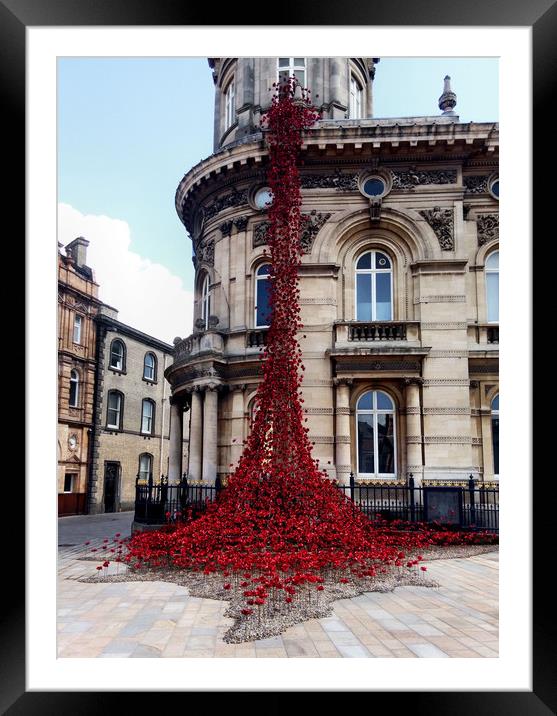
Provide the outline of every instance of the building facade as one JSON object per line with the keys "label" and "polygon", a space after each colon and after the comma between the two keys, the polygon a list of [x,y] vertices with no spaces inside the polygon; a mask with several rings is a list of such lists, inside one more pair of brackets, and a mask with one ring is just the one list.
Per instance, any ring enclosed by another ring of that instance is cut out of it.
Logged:
{"label": "building facade", "polygon": [[90,436],[93,425],[93,406],[95,371],[96,331],[94,320],[102,304],[98,297],[98,285],[95,281],[92,269],[86,265],[88,241],[81,236],[65,246],[65,254],[59,244],[58,257],[58,375],[57,486],[59,515],[85,513],[87,485],[89,478]]}
{"label": "building facade", "polygon": [[169,465],[169,438],[173,431],[186,436],[182,441],[179,463],[187,464],[187,430],[176,424],[184,420],[184,411],[171,411],[169,387],[164,374],[173,361],[173,347],[117,320],[117,310],[102,306],[96,318],[98,352],[95,382],[94,428],[87,510],[90,514],[134,510],[136,479],[146,483],[151,479],[158,483],[160,477],[168,475]]}
{"label": "building facade", "polygon": [[[261,377],[260,356],[268,325],[268,202],[273,200],[265,183],[268,155],[259,119],[271,101],[273,83],[293,74],[310,90],[323,118],[304,133],[300,167],[303,221],[300,278],[302,330],[299,335],[305,367],[302,387],[314,455],[331,477],[347,483],[351,472],[362,482],[405,482],[411,473],[417,483],[463,481],[471,475],[483,482],[498,481],[498,123],[461,123],[454,109],[457,100],[447,77],[439,103],[441,115],[382,119],[373,117],[373,81],[378,58],[210,58],[215,88],[215,152],[186,173],[176,192],[176,211],[193,240],[195,275],[194,332],[175,342],[174,361],[165,373],[172,387],[173,410],[189,412],[189,478],[213,483],[218,475],[224,482],[236,465],[248,432],[255,393]],[[170,479],[181,475],[182,436],[176,432],[171,440]]]}

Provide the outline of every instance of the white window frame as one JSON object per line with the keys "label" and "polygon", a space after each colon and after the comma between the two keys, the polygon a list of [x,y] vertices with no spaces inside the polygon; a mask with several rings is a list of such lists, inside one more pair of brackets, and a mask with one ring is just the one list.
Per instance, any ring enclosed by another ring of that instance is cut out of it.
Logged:
{"label": "white window frame", "polygon": [[[112,343],[111,342],[109,361],[109,368],[120,371],[124,371],[125,349],[123,342],[119,339],[114,339]],[[121,347],[121,351],[119,361],[119,365],[113,365],[114,346],[118,343]]]}
{"label": "white window frame", "polygon": [[73,343],[76,344],[81,345],[82,327],[83,321],[83,317],[79,314],[75,314],[74,318],[73,333]]}
{"label": "white window frame", "polygon": [[[358,255],[355,261],[356,268],[361,258],[368,253],[372,253],[371,262],[372,269],[361,269],[355,268],[355,299],[354,314],[355,320],[359,321],[358,316],[358,282],[357,278],[359,274],[371,274],[371,294],[372,316],[369,322],[378,322],[380,323],[394,320],[394,307],[393,303],[394,295],[394,264],[390,255],[386,251],[372,249],[365,251]],[[388,273],[391,275],[390,286],[390,319],[377,319],[376,290],[376,273]],[[383,253],[389,260],[392,268],[384,269],[379,269],[373,268],[375,265],[375,253]]]}
{"label": "white window frame", "polygon": [[[149,399],[142,399],[141,424],[141,433],[147,435],[152,435],[154,426],[154,402]],[[149,406],[150,414],[146,414],[145,406]],[[145,426],[146,422],[148,426],[147,430]]]}
{"label": "white window frame", "polygon": [[350,94],[349,117],[351,119],[363,119],[363,88],[360,82],[354,72],[351,72],[350,77]]}
{"label": "white window frame", "polygon": [[[277,58],[277,84],[280,80],[280,73],[288,71],[288,77],[290,78],[295,75],[295,71],[303,71],[304,75],[303,74],[304,79],[302,83],[300,83],[302,87],[307,87],[307,59],[305,56],[303,59],[303,66],[294,64],[295,57],[291,57],[289,58]],[[288,59],[288,66],[279,67],[280,59]]]}
{"label": "white window frame", "polygon": [[[70,387],[69,402],[69,406],[74,408],[79,407],[79,383],[80,383],[78,370],[72,369],[70,372]],[[75,384],[75,389],[74,402],[72,403],[71,399],[72,387],[72,383]],[[73,377],[75,373],[75,378]]]}
{"label": "white window frame", "polygon": [[271,266],[267,263],[263,263],[258,266],[255,271],[255,281],[254,304],[254,327],[257,329],[269,328],[271,324],[258,324],[258,308],[257,304],[258,296],[258,282],[260,281],[269,280],[269,274],[257,275],[260,269],[265,266]]}
{"label": "white window frame", "polygon": [[204,322],[204,327],[206,331],[209,326],[210,304],[210,286],[209,275],[207,274],[203,280],[201,296],[201,317]]}
{"label": "white window frame", "polygon": [[485,262],[485,284],[486,306],[486,317],[487,323],[495,325],[499,325],[499,310],[497,316],[497,320],[489,320],[489,299],[488,276],[495,274],[499,275],[499,266],[496,268],[489,268],[487,264],[490,258],[497,253],[498,259],[497,263],[499,263],[499,249],[495,249],[489,253],[486,257]]}
{"label": "white window frame", "polygon": [[224,131],[228,130],[234,123],[235,119],[235,78],[233,77],[228,83],[224,92]]}
{"label": "white window frame", "polygon": [[[359,397],[356,406],[355,416],[356,422],[356,458],[357,476],[370,479],[389,478],[395,479],[397,475],[398,450],[397,447],[397,415],[396,404],[392,396],[383,390],[370,389],[363,392]],[[379,464],[378,439],[377,416],[382,414],[393,415],[393,434],[394,456],[394,472],[390,473],[381,473],[376,470],[374,473],[366,473],[360,472],[359,465],[359,442],[358,415],[373,415],[374,447],[374,457],[375,467],[378,468]],[[377,393],[382,393],[386,395],[393,405],[393,409],[377,409]],[[368,393],[373,393],[372,404],[372,409],[359,409],[358,405],[361,399]]]}
{"label": "white window frame", "polygon": [[[155,375],[156,359],[155,355],[151,352],[147,352],[144,357],[143,376],[144,379],[154,382],[155,380]],[[148,367],[152,370],[152,376],[146,375],[146,368]],[[149,358],[152,362],[150,366],[148,366],[147,361]]]}
{"label": "white window frame", "polygon": [[[114,391],[109,391],[107,398],[107,423],[106,427],[109,428],[119,430],[121,429],[122,415],[122,397],[121,393]],[[110,400],[111,396],[115,396],[118,400],[118,408],[116,409],[110,407]],[[117,424],[110,423],[110,412],[116,412],[117,416]]]}
{"label": "white window frame", "polygon": [[[139,457],[139,464],[138,475],[140,480],[144,480],[147,482],[149,478],[150,474],[152,474],[153,462],[153,456],[149,453],[142,453]],[[144,470],[142,473],[142,458],[148,458],[148,469],[146,474],[146,478],[141,476],[145,474]]]}

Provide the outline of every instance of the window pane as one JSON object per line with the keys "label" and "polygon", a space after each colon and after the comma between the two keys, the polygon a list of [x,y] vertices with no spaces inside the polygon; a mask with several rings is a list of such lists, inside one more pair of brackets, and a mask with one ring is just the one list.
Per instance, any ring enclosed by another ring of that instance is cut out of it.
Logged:
{"label": "window pane", "polygon": [[494,411],[498,411],[499,409],[499,395],[498,395],[494,397],[491,404],[491,409]]}
{"label": "window pane", "polygon": [[257,269],[257,274],[258,276],[263,275],[268,275],[270,272],[270,264],[264,264]]}
{"label": "window pane", "polygon": [[492,418],[492,441],[493,447],[494,469],[494,474],[499,475],[499,417],[497,416]]}
{"label": "window pane", "polygon": [[360,398],[357,405],[358,410],[373,410],[373,394],[370,390],[370,392],[364,393]]}
{"label": "window pane", "polygon": [[491,253],[487,259],[485,265],[486,268],[491,269],[499,269],[499,251],[494,251],[496,252]]}
{"label": "window pane", "polygon": [[488,306],[487,316],[488,322],[499,322],[499,277],[498,273],[490,273],[492,272],[486,274],[487,296],[487,302]]}
{"label": "window pane", "polygon": [[372,279],[371,274],[357,274],[357,305],[356,320],[361,321],[372,321],[371,289],[371,285]]}
{"label": "window pane", "polygon": [[296,66],[300,66],[305,67],[305,58],[294,58],[294,65]]}
{"label": "window pane", "polygon": [[359,269],[371,269],[371,256],[372,256],[370,252],[363,254],[358,261],[357,264],[356,268]]}
{"label": "window pane", "polygon": [[392,401],[390,397],[385,393],[378,391],[377,394],[377,409],[382,410],[394,410],[394,406]]}
{"label": "window pane", "polygon": [[391,273],[376,273],[376,320],[392,320],[391,307]]}
{"label": "window pane", "polygon": [[256,326],[265,326],[270,325],[271,317],[270,288],[270,279],[261,279],[256,281],[257,286],[256,305],[257,309]]}
{"label": "window pane", "polygon": [[394,459],[395,455],[394,444],[394,414],[377,414],[378,445],[378,451],[379,473],[389,473],[393,474],[395,471],[395,466]]}
{"label": "window pane", "polygon": [[375,254],[376,264],[376,269],[390,269],[391,267],[390,259],[383,253],[378,252]]}
{"label": "window pane", "polygon": [[303,87],[305,86],[305,71],[303,70],[296,70],[293,74],[300,85]]}
{"label": "window pane", "polygon": [[374,473],[374,446],[373,423],[373,415],[358,415],[358,473]]}
{"label": "window pane", "polygon": [[64,492],[72,492],[73,475],[71,474],[65,474],[64,485]]}
{"label": "window pane", "polygon": [[77,406],[78,392],[78,386],[77,381],[71,380],[70,383],[70,396],[69,400],[70,406],[75,407]]}
{"label": "window pane", "polygon": [[279,67],[288,67],[289,65],[290,58],[279,58]]}

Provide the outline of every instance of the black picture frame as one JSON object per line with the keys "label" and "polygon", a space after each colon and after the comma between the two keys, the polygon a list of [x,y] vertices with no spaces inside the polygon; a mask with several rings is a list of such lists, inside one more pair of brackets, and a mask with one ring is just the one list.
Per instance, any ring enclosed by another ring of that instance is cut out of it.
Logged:
{"label": "black picture frame", "polygon": [[[554,120],[548,109],[557,70],[557,5],[554,0],[532,0],[523,3],[495,0],[481,4],[438,0],[378,0],[372,3],[341,3],[326,0],[313,4],[302,2],[278,4],[279,16],[270,12],[265,18],[264,9],[250,7],[247,13],[233,3],[219,9],[218,26],[235,25],[379,26],[531,26],[533,49],[533,154],[535,170],[545,165],[553,168],[555,151],[551,136]],[[21,227],[25,222],[25,33],[28,26],[147,25],[213,25],[214,8],[207,5],[163,0],[0,0],[0,74],[4,111],[6,149],[10,151],[9,178],[4,190],[4,203]],[[534,716],[556,712],[557,700],[555,673],[555,617],[547,598],[546,566],[553,558],[550,539],[544,539],[544,529],[551,520],[541,506],[541,490],[534,489],[533,541],[534,590],[533,595],[533,690],[529,692],[392,692],[370,694],[369,708],[377,708],[377,698],[412,713],[474,715],[515,714]],[[130,708],[130,694],[122,692],[27,692],[25,684],[25,565],[21,558],[10,563],[10,588],[4,590],[5,605],[1,613],[2,658],[0,662],[0,709],[7,714],[90,714]],[[552,203],[549,194],[552,183],[543,181],[539,172],[534,171],[533,230],[540,229]],[[22,366],[24,339],[21,323],[14,321],[10,328],[12,359]],[[265,713],[272,714],[284,709],[287,694],[277,694],[266,700]],[[24,524],[19,518],[9,533],[10,540],[19,545],[24,543]],[[211,707],[230,706],[228,693],[211,694]],[[160,697],[141,693],[142,706],[160,708]],[[24,265],[25,242],[20,239],[13,248],[19,265]],[[537,431],[537,447],[549,443],[548,426]],[[184,695],[183,708],[191,707],[191,695]],[[327,700],[333,708],[337,700],[334,694],[327,694]],[[534,317],[534,330],[542,324],[538,313]],[[528,387],[533,393],[535,385],[535,371]],[[536,488],[544,474],[538,469]],[[296,18],[294,23],[283,22],[290,17]]]}

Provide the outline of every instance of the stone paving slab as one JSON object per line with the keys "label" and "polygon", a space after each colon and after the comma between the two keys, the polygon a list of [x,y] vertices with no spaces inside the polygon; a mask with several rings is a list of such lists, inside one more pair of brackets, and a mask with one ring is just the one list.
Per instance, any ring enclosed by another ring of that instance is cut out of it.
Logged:
{"label": "stone paving slab", "polygon": [[[440,588],[400,587],[391,593],[368,593],[335,602],[332,616],[291,626],[282,635],[243,644],[227,644],[221,639],[233,620],[223,616],[228,602],[191,597],[185,587],[163,582],[83,583],[75,580],[94,573],[97,562],[78,559],[85,554],[84,541],[112,540],[116,531],[129,536],[133,513],[118,513],[114,515],[68,517],[59,519],[59,574],[57,603],[58,657],[141,658],[458,658],[498,658],[498,552],[492,552],[465,559],[437,560],[428,563],[428,576],[440,583]],[[107,573],[115,573],[116,565],[111,564]]]}

